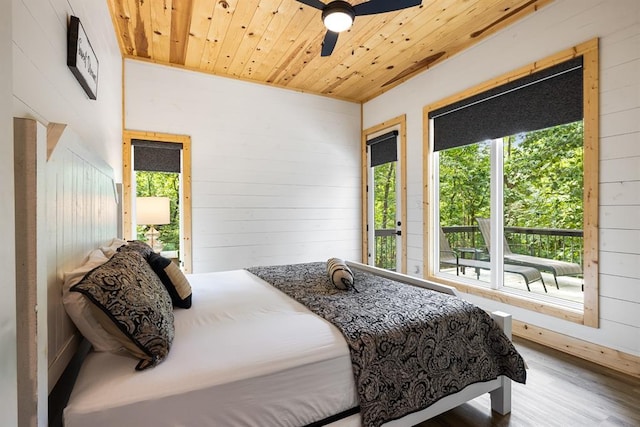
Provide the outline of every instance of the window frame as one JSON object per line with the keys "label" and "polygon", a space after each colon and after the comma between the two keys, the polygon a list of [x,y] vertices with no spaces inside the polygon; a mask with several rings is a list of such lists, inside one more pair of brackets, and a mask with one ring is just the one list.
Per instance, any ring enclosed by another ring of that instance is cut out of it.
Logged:
{"label": "window frame", "polygon": [[[599,327],[598,238],[599,117],[599,62],[598,39],[596,38],[520,68],[429,105],[423,107],[423,178],[425,183],[423,195],[425,202],[423,213],[424,228],[423,257],[426,279],[453,286],[462,292],[493,300],[556,317],[595,328]],[[429,117],[430,112],[522,77],[576,57],[583,56],[583,95],[584,157],[583,166],[584,188],[583,192],[584,218],[583,234],[584,238],[584,301],[582,309],[576,309],[562,304],[545,301],[524,295],[516,295],[507,291],[438,276],[437,251],[438,232],[435,223],[437,204],[437,188],[435,160],[431,138],[433,131],[433,125]]]}
{"label": "window frame", "polygon": [[399,267],[401,272],[406,274],[407,270],[407,171],[406,163],[407,153],[406,114],[404,114],[378,124],[366,129],[361,132],[361,166],[362,178],[361,182],[362,216],[362,261],[365,265],[369,262],[368,251],[369,239],[368,226],[369,222],[368,199],[368,186],[370,177],[370,173],[368,165],[368,158],[367,141],[371,136],[384,131],[398,130],[399,146],[398,158],[399,168],[400,194],[401,201],[400,210],[401,224],[399,228],[402,234],[401,245],[402,254]]}
{"label": "window frame", "polygon": [[182,143],[182,193],[181,197],[182,213],[181,219],[183,235],[181,237],[184,250],[181,256],[181,267],[185,273],[192,273],[192,242],[191,173],[191,140],[189,136],[162,133],[124,130],[123,135],[123,237],[128,240],[133,239],[132,232],[132,180],[133,166],[131,161],[133,149],[131,141],[135,139],[148,140],[163,143]]}

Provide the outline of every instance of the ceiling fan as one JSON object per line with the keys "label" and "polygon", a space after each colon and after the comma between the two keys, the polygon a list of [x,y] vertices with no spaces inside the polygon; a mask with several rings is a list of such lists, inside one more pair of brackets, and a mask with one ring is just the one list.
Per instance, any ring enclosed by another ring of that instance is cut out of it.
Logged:
{"label": "ceiling fan", "polygon": [[348,30],[351,26],[356,16],[369,15],[394,11],[420,5],[423,0],[371,0],[353,6],[345,1],[339,0],[335,0],[326,4],[318,0],[296,0],[302,3],[322,11],[322,18],[327,31],[322,45],[321,56],[330,56],[333,51],[336,44],[339,32]]}

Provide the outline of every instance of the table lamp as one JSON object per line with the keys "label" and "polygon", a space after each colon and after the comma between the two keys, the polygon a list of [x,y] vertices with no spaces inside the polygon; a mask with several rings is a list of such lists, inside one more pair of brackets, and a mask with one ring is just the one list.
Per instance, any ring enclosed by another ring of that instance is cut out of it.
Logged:
{"label": "table lamp", "polygon": [[150,247],[156,252],[162,251],[162,242],[158,239],[159,233],[155,228],[156,225],[170,224],[170,197],[136,197],[136,223],[139,225],[148,225],[149,229],[145,234]]}

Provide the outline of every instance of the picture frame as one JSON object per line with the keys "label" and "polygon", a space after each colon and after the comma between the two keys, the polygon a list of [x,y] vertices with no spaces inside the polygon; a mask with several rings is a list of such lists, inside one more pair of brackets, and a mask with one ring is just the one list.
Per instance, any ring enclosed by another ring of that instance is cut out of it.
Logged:
{"label": "picture frame", "polygon": [[70,16],[70,20],[68,28],[67,47],[67,64],[70,69],[90,99],[97,100],[97,95],[99,62],[86,33],[78,17],[74,16]]}

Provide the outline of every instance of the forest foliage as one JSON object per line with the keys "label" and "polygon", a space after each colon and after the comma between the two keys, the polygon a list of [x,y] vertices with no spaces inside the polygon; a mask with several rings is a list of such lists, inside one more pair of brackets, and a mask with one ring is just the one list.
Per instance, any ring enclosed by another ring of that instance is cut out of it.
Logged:
{"label": "forest foliage", "polygon": [[396,162],[391,162],[374,167],[374,211],[375,229],[388,229],[395,228],[396,214]]}
{"label": "forest foliage", "polygon": [[[519,134],[503,138],[504,171],[503,175],[504,201],[504,227],[516,227],[581,230],[583,226],[583,121]],[[476,226],[476,217],[490,217],[491,140],[439,151],[439,213],[441,226]],[[374,168],[374,217],[376,230],[395,228],[396,172],[396,162],[381,165]],[[582,250],[582,243],[567,252],[567,248],[546,248],[547,252],[541,255],[569,259],[580,259]],[[396,257],[382,246],[376,249],[376,264],[385,265],[391,262],[387,257]]]}
{"label": "forest foliage", "polygon": [[[573,123],[503,138],[504,166],[504,226],[542,228],[582,229],[583,225],[583,122]],[[479,143],[455,148],[439,152],[440,200],[440,222],[442,226],[461,225],[475,225],[475,217],[490,217],[490,140]]]}
{"label": "forest foliage", "polygon": [[[581,121],[573,123],[511,136],[504,138],[504,198],[505,226],[572,229],[583,229],[583,125]],[[440,222],[443,226],[466,225],[476,225],[475,217],[490,217],[490,140],[439,152],[439,174]],[[374,212],[376,229],[395,228],[396,166],[394,161],[374,168]]]}

